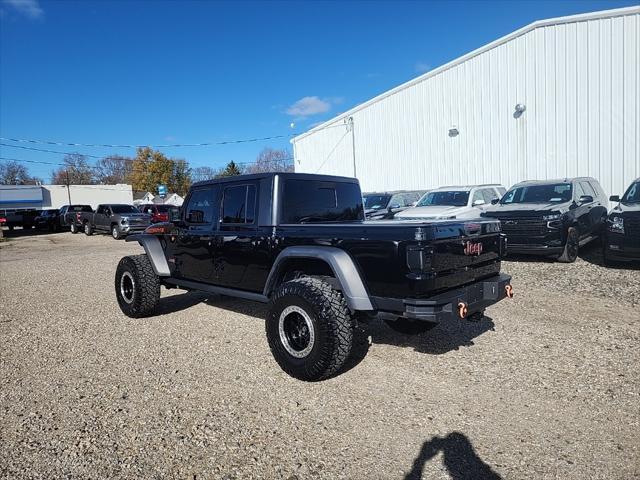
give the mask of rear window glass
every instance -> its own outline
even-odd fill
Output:
[[[358,183],[309,180],[297,180],[291,179],[285,181],[282,208],[282,223],[307,223],[341,221],[359,221],[364,219],[363,201]]]
[[[74,205],[70,207],[69,206],[69,210],[75,212],[91,212],[92,210],[92,208],[90,206],[86,205]]]
[[[242,224],[248,224],[253,223],[255,215],[255,194],[256,190],[255,185],[239,185],[225,188],[223,202],[223,223]]]
[[[197,224],[207,224],[212,222],[213,216],[213,191],[209,189],[197,189],[192,192],[187,205],[185,219],[188,223]]]

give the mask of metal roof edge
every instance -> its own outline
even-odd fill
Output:
[[[605,10],[548,19],[538,20],[470,52],[426,73],[378,95],[369,100],[358,105],[316,126],[300,135],[293,137],[290,141],[293,145],[297,141],[340,121],[359,111],[392,95],[439,74],[481,54],[538,28],[547,26],[586,21],[603,18],[610,18],[636,14],[640,14],[640,5],[622,8]]]

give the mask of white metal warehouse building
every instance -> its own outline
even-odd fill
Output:
[[[507,187],[522,180],[590,176],[599,179],[607,194],[621,194],[631,181],[640,175],[640,6],[538,21],[370,100],[292,139],[296,171],[358,177],[364,191],[422,189],[439,186],[497,182]]]

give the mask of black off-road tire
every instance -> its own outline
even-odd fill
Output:
[[[139,318],[152,315],[155,311],[160,298],[160,279],[155,273],[146,254],[123,257],[117,267],[115,278],[115,286],[117,301],[123,313],[132,318]]]
[[[558,261],[564,263],[574,263],[578,256],[579,244],[579,237],[577,229],[573,227],[570,227],[567,232],[567,237],[563,253],[558,257]]]
[[[417,335],[431,330],[438,325],[435,323],[417,320],[412,320],[401,317],[395,320],[384,320],[388,327],[397,332],[406,335]]]
[[[75,223],[71,223],[70,226],[70,231],[72,234],[76,234],[80,231]]]
[[[90,223],[91,222],[85,222],[83,226],[83,228],[85,235],[90,236],[93,234],[93,229]]]
[[[271,351],[276,361],[285,372],[295,378],[306,381],[315,381],[327,378],[337,373],[348,358],[352,349],[354,322],[342,294],[320,279],[304,277],[283,283],[271,297],[266,322],[266,334]],[[300,358],[290,354],[281,337],[281,316],[288,307],[297,308],[306,313],[313,327],[314,340],[311,349],[304,357]]]

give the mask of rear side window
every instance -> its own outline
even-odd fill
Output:
[[[199,189],[192,192],[185,210],[185,221],[192,224],[207,224],[212,223],[214,207],[213,191],[210,189]]]
[[[224,192],[222,209],[223,211],[222,222],[229,224],[250,224],[254,222],[255,216],[255,209],[256,189],[255,185],[238,185],[225,188]]]
[[[364,211],[360,189],[358,183],[311,180],[304,180],[290,179],[285,181],[282,208],[282,223],[306,223],[340,221],[355,221],[364,220]]]

